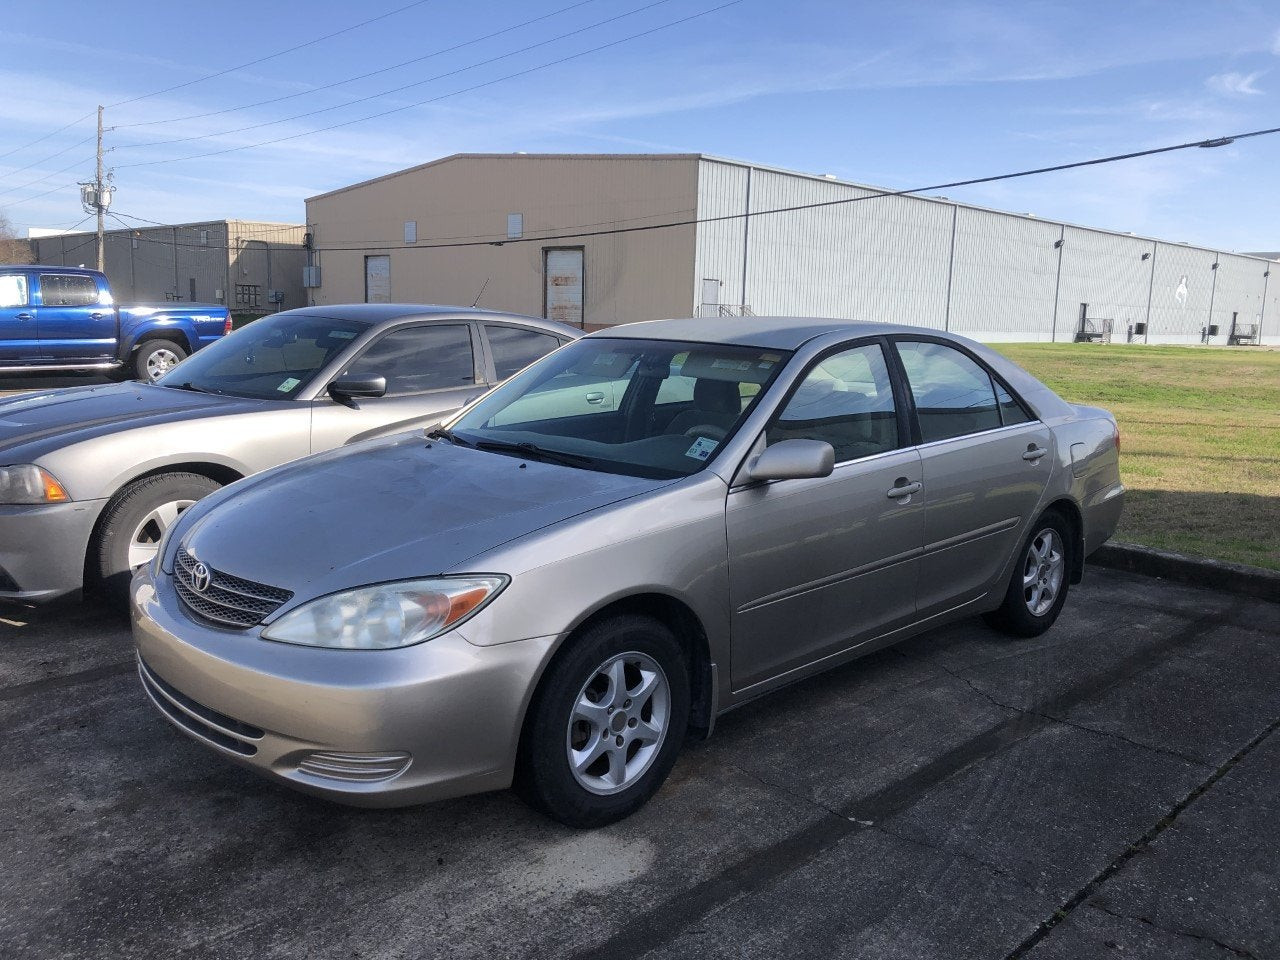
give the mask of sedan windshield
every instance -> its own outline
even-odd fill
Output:
[[[157,382],[165,387],[251,398],[285,400],[294,398],[317,374],[368,329],[368,323],[305,314],[282,313],[257,320],[197,352]]]
[[[724,345],[631,339],[589,338],[571,344],[532,365],[470,408],[436,435],[451,442],[503,454],[628,475],[667,479],[693,474],[712,461],[790,356],[784,351]]]

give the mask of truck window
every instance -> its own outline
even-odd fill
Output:
[[[82,306],[95,305],[100,301],[96,282],[93,277],[81,275],[65,275],[47,274],[40,277],[40,284],[42,295],[42,301],[45,306]]]
[[[25,276],[20,274],[2,274],[0,278],[0,307],[11,307],[24,306],[28,304],[27,287],[27,280]]]

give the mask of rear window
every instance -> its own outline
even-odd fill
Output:
[[[85,306],[98,304],[99,300],[97,284],[93,277],[81,275],[64,275],[48,274],[40,277],[40,287],[43,306]]]

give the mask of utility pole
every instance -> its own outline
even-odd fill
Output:
[[[97,141],[95,177],[93,181],[80,183],[82,207],[86,213],[96,214],[97,269],[103,271],[105,266],[104,233],[104,215],[111,202],[113,188],[104,182],[103,155],[103,116],[104,108],[99,104],[97,112]]]
[[[95,205],[97,218],[96,227],[97,270],[103,271],[105,266],[104,247],[104,216],[105,208],[103,202],[103,106],[99,105],[97,109],[97,137],[95,185],[96,189]]]

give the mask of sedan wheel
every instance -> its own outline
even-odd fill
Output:
[[[990,625],[1013,636],[1028,637],[1040,635],[1051,627],[1062,609],[1068,590],[1074,540],[1065,520],[1057,511],[1048,511],[1031,526],[1032,533],[1023,542],[1001,606],[984,617]]]
[[[646,616],[625,614],[596,623],[570,639],[556,655],[535,692],[522,733],[515,782],[516,790],[534,807],[570,827],[597,827],[622,819],[641,807],[663,783],[676,759],[687,726],[689,709],[689,681],[685,653],[673,633],[662,623]]]
[[[220,484],[202,475],[180,472],[143,478],[123,488],[106,507],[90,557],[97,561],[88,571],[98,574],[88,585],[104,595],[108,601],[118,606],[124,606],[128,598],[128,588],[133,571],[155,557],[165,534],[184,511],[198,500],[220,488]]]
[[[615,794],[633,785],[652,765],[666,736],[670,718],[670,689],[665,673],[656,660],[642,653],[633,651],[617,655],[600,665],[580,691],[569,720],[566,743],[570,767],[577,782],[588,791],[601,795]]]

